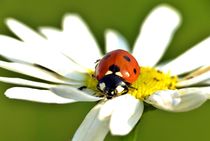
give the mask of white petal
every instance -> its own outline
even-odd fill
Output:
[[[122,99],[120,97],[123,97],[121,96],[119,97],[113,98],[114,99],[107,100],[101,108],[100,112],[99,113],[99,119],[102,120],[109,118],[110,118],[110,117],[112,114],[114,110],[116,105],[117,105],[118,101]]]
[[[72,56],[69,56],[68,52],[72,52],[74,49],[70,48],[72,47],[70,41],[69,43],[69,38],[64,35],[63,32],[57,29],[50,27],[43,27],[39,29],[42,34],[47,37],[47,44],[49,45],[45,46],[50,50],[54,49],[55,51],[59,52],[71,61],[71,68],[75,68],[77,70],[81,72],[83,72],[87,70],[87,66],[86,69],[83,65],[79,64],[72,59]],[[65,76],[72,79],[79,80],[83,80],[83,76],[80,76],[78,79],[78,75],[74,73],[70,73],[66,75]],[[76,54],[79,56],[77,57],[84,56],[82,55]],[[93,62],[92,63],[95,67],[95,63]],[[91,68],[91,64],[88,68],[89,69]],[[76,77],[76,78],[73,77],[77,76]],[[81,53],[83,53],[82,51]]]
[[[210,48],[210,37],[206,39],[192,48],[187,51],[161,68],[161,70],[165,71],[169,71],[173,74],[177,75],[185,73],[193,70],[201,66],[208,65],[210,64],[209,59],[210,61],[210,54],[209,56]]]
[[[82,101],[97,101],[101,99],[103,99],[95,96],[94,95],[94,91],[91,96],[90,94],[83,92],[83,91],[73,87],[62,85],[59,86],[57,86],[50,89],[53,92],[59,96],[66,98],[75,99],[73,100]]]
[[[154,66],[159,60],[162,56],[171,40],[173,35],[175,31],[179,25],[181,20],[179,13],[174,9],[166,5],[161,5],[152,10],[152,11],[149,15],[145,20],[141,29],[141,33],[140,34],[137,38],[134,48],[133,53],[136,58],[139,62],[140,65],[145,66]]]
[[[57,37],[58,39],[60,35],[61,37],[61,31],[55,28],[51,27],[40,27],[39,29],[40,33],[44,35],[48,40],[52,40],[56,41]],[[62,43],[61,41],[60,44]]]
[[[46,42],[46,40],[40,35],[33,30],[22,23],[14,19],[10,18],[9,17],[6,21],[7,24],[11,30],[25,42],[29,43],[24,45],[26,46],[24,47],[30,47],[31,52],[28,51],[25,51],[21,54],[27,54],[29,53],[29,55],[27,56],[29,60],[30,53],[32,52],[35,54],[34,55],[30,57],[32,58],[35,56],[36,56],[35,61],[36,59],[35,63],[42,65],[42,66],[47,67],[52,70],[57,72],[62,75],[66,76],[70,74],[72,72],[67,70],[69,70],[69,68],[75,67],[75,65],[70,58],[68,58],[64,55],[65,53],[62,54],[62,51],[61,53],[57,50],[53,50],[55,49],[51,47],[54,46],[52,42]],[[5,40],[2,44],[6,44],[7,40],[11,40],[13,38],[9,39],[5,39],[6,37],[2,38],[4,39],[0,39],[1,42],[1,40]],[[19,58],[12,57],[10,59],[20,60],[25,62],[27,60],[25,59],[22,60]],[[56,43],[57,48],[61,48],[62,44],[62,41],[59,45],[57,44]],[[40,64],[40,60],[39,62],[38,59],[39,57],[41,61],[42,59],[43,64]],[[77,66],[76,69],[81,69],[83,72],[83,69]],[[68,66],[68,65],[70,61],[72,65]],[[11,57],[9,56],[5,55],[5,57]],[[63,35],[59,34],[61,37],[62,39],[62,36]],[[11,45],[12,44],[8,44],[7,46]],[[62,64],[66,64],[62,66],[61,67]],[[13,54],[15,51],[14,49]],[[58,63],[58,64],[55,63],[59,62]],[[46,56],[47,53],[47,58]],[[56,60],[55,58],[56,55]],[[54,64],[51,63],[53,62]],[[33,47],[33,51],[32,49]]]
[[[127,135],[134,127],[139,120],[143,112],[144,106],[142,101],[140,101],[134,97],[129,94],[123,96],[121,96],[116,103],[115,103],[113,112],[111,116],[110,123],[110,130],[113,135]]]
[[[10,60],[12,60],[12,58],[10,54],[15,54],[15,52],[12,52],[12,48],[18,48],[16,49],[23,47],[23,42],[20,41],[11,37],[3,35],[0,35],[0,55],[4,56],[5,57]],[[9,52],[11,51],[12,53]]]
[[[0,55],[1,55],[11,60],[20,62],[24,62],[32,64],[37,64],[44,67],[49,69],[63,76],[73,76],[75,72],[84,72],[87,70],[85,70],[73,62],[73,61],[62,54],[53,50],[48,50],[50,49],[40,47],[34,48],[29,48],[28,45],[21,42],[12,38],[6,36],[0,35]]]
[[[78,15],[72,14],[66,14],[63,21],[63,36],[64,44],[67,44],[63,46],[64,45],[59,46],[61,52],[66,55],[70,57],[78,63],[87,68],[94,68],[95,66],[94,62],[99,59],[101,58],[101,53],[98,45],[93,37],[93,36],[87,27],[85,23],[81,19]]]
[[[102,107],[103,103],[99,103],[89,112],[80,126],[76,132],[72,140],[73,141],[103,141],[109,130],[108,125],[109,121],[108,119],[104,120],[99,120],[98,117],[99,112],[101,107]]]
[[[202,82],[206,81],[210,79],[210,71],[208,71],[204,73],[195,77],[185,80],[179,81],[176,86],[179,87],[185,87],[189,86],[204,83]]]
[[[110,129],[112,134],[115,135],[125,135],[129,133],[133,128],[136,124],[140,118],[143,112],[143,102],[140,101],[135,98],[129,94],[126,94],[112,99],[105,102],[105,103],[102,107],[99,114],[99,119],[103,120],[108,119],[111,117],[110,124]]]
[[[109,52],[114,50],[119,49],[125,50],[129,52],[129,47],[128,43],[124,37],[117,32],[113,30],[106,30],[105,34],[106,46],[106,52]]]
[[[202,84],[206,85],[210,85],[210,79],[207,80],[201,83]]]
[[[65,82],[62,77],[57,74],[43,69],[39,67],[37,67],[33,65],[27,64],[16,63],[1,61],[0,59],[0,67],[1,67],[8,70],[24,74],[30,76],[44,80],[45,80],[58,83],[63,83]]]
[[[48,90],[41,90],[29,88],[19,87],[15,87],[8,89],[5,93],[5,94],[8,98],[15,99],[25,100],[37,102],[46,103],[53,103],[62,104],[76,102],[75,100],[69,99],[64,98],[60,97]]]
[[[208,86],[206,87],[202,87],[201,90],[202,88],[201,92],[202,90],[201,94],[205,95],[205,97],[206,95],[209,100],[210,98],[210,87]]]
[[[157,92],[150,96],[148,98],[146,101],[147,102],[158,108],[169,111],[176,112],[183,112],[192,110],[199,107],[200,106],[207,100],[210,94],[210,88],[206,87],[204,88],[186,88],[178,90],[166,90]]]
[[[49,49],[54,49],[75,61],[77,63],[86,68],[94,68],[95,66],[95,61],[101,58],[101,53],[98,47],[98,46],[93,38],[89,40],[90,37],[87,36],[92,36],[91,33],[85,33],[89,32],[87,28],[84,24],[83,21],[74,15],[67,15],[66,18],[68,19],[64,19],[64,25],[66,21],[67,27],[67,29],[66,30],[64,26],[64,31],[61,31],[57,29],[50,27],[43,27],[39,29],[42,34],[46,37],[47,37],[48,42],[47,42]],[[81,27],[82,28],[78,27],[77,26],[81,26]],[[78,30],[79,31],[74,31],[74,30]],[[83,40],[87,40],[88,41],[83,41]],[[87,37],[82,37],[85,36]],[[78,25],[77,24],[78,21]]]
[[[4,77],[0,77],[0,81],[2,82],[15,84],[20,85],[28,86],[33,87],[44,88],[48,89],[55,86],[56,85],[50,84],[39,82],[34,81],[18,78]]]
[[[44,41],[44,38],[32,29],[27,26],[24,24],[12,18],[8,18],[7,20],[6,18],[6,23],[8,27],[9,27],[12,32],[13,32],[21,39],[25,42],[29,42],[32,43],[37,42]]]

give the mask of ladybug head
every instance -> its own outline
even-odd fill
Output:
[[[114,96],[115,96],[127,93],[128,91],[128,87],[126,83],[125,83],[121,77],[113,73],[111,74],[106,75],[101,79],[100,79],[97,85],[97,88],[110,99],[111,98]]]

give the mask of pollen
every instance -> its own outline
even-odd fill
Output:
[[[86,71],[89,73],[87,73],[84,83],[84,85],[88,88],[92,90],[97,91],[97,87],[96,86],[98,82],[94,75],[94,71],[90,69]]]
[[[178,79],[177,76],[171,76],[170,73],[171,72],[165,73],[154,68],[146,67],[141,67],[141,73],[138,78],[131,86],[128,93],[134,96],[138,99],[140,99],[142,100],[151,95],[155,92],[161,90],[172,90],[176,89],[176,84]]]

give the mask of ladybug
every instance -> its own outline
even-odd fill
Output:
[[[95,76],[98,81],[97,87],[101,92],[107,96],[107,98],[111,98],[115,96],[127,93],[131,83],[133,83],[138,77],[140,73],[140,67],[138,63],[134,57],[128,52],[120,49],[109,52],[102,59],[97,62],[95,69]]]

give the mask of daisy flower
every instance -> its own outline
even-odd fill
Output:
[[[90,141],[99,141],[104,139],[109,131],[114,135],[127,135],[135,126],[141,117],[144,109],[144,102],[163,110],[175,112],[182,112],[192,110],[203,104],[210,96],[210,69],[209,64],[210,38],[206,39],[171,61],[160,64],[159,62],[172,38],[181,21],[181,16],[176,10],[166,5],[161,5],[154,8],[144,22],[141,28],[141,31],[134,45],[133,50],[130,49],[124,37],[114,30],[108,30],[105,32],[106,46],[106,52],[118,49],[126,50],[133,54],[141,67],[141,73],[138,78],[131,86],[137,89],[130,88],[126,94],[109,99],[100,92],[97,88],[97,80],[93,77],[95,66],[94,62],[103,56],[96,41],[87,27],[77,14],[68,14],[64,17],[61,30],[51,27],[44,27],[40,28],[38,33],[17,20],[10,18],[6,19],[6,24],[13,33],[19,37],[20,40],[0,34],[0,54],[6,59],[0,61],[0,67],[12,71],[29,76],[36,79],[13,78],[4,76],[0,76],[0,81],[20,85],[7,89],[5,94],[8,98],[26,100],[47,103],[55,103],[62,104],[83,101],[99,101],[95,107],[88,113],[73,137],[72,141],[79,141],[83,140]]]

